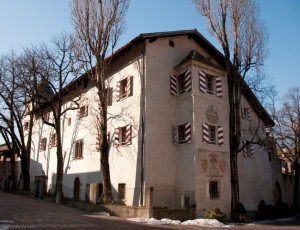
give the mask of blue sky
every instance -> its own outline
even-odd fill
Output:
[[[72,31],[69,2],[68,0],[0,0],[0,55],[10,52],[12,49],[18,52],[25,46],[36,45],[43,42],[48,43],[54,35],[58,35],[63,31],[69,32]],[[283,96],[292,86],[300,86],[300,75],[297,68],[300,63],[300,0],[257,0],[260,5],[262,19],[266,22],[268,31],[270,36],[268,47],[270,51],[270,55],[265,63],[266,74],[271,78],[279,93],[279,96]],[[195,28],[217,47],[219,47],[215,39],[207,33],[206,22],[196,11],[191,0],[131,0],[131,4],[127,16],[127,30],[117,45],[121,46],[125,44],[141,33],[191,29]]]

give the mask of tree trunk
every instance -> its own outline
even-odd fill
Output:
[[[240,101],[239,97],[240,91],[239,77],[233,67],[230,67],[227,78],[228,84],[228,91],[230,112],[229,128],[230,156],[231,178],[231,196],[232,194],[231,201],[231,212],[233,215],[236,211],[239,202],[239,187],[238,166],[237,161],[239,145],[240,145],[240,114],[239,110],[240,106]]]
[[[107,112],[106,108],[103,108],[100,116],[101,128],[101,136],[100,155],[100,161],[102,177],[103,187],[103,202],[106,203],[113,203],[113,199],[111,183],[110,177],[109,156],[109,147],[107,139]]]
[[[11,158],[10,165],[11,163],[11,173],[10,171],[11,176],[12,184],[11,183],[12,187],[11,185],[10,190],[15,191],[16,187],[16,168],[15,155],[16,154],[12,153]]]
[[[299,185],[299,168],[298,159],[296,156],[296,160],[294,162],[295,177],[294,178],[295,181],[294,184],[293,201],[293,206],[295,210],[298,209],[298,201]]]
[[[63,195],[63,172],[64,162],[62,148],[60,131],[60,127],[58,127],[56,131],[57,137],[57,167],[56,186],[56,203],[60,203],[62,201]]]
[[[29,191],[30,189],[30,176],[29,172],[30,162],[29,154],[27,152],[23,152],[20,156],[21,162],[21,167],[23,183],[21,186],[22,190],[25,191]]]

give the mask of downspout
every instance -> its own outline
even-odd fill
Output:
[[[140,181],[141,185],[140,196],[140,206],[144,206],[145,204],[144,198],[145,192],[144,184],[145,182],[144,178],[145,164],[145,138],[144,140],[145,132],[145,52],[136,46],[132,43],[131,43],[133,47],[137,49],[142,55],[142,63],[141,82],[141,104],[140,102],[141,108],[140,110],[141,114],[141,159],[140,163],[141,169],[141,175]]]

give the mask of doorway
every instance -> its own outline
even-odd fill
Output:
[[[81,182],[80,184],[80,179],[77,177],[76,176],[74,183],[74,200],[79,200],[80,194],[80,186]]]

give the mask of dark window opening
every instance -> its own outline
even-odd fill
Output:
[[[209,184],[209,195],[211,199],[218,198],[219,198],[219,182],[217,181],[210,181]]]
[[[207,89],[206,90],[208,94],[214,94],[214,80],[213,76],[207,75],[206,77],[207,79],[206,78],[206,83]]]
[[[177,77],[178,87],[179,95],[184,93],[186,92],[185,81],[185,76],[186,75],[182,74]]]
[[[125,200],[125,196],[126,184],[125,183],[119,183],[118,186],[118,198],[123,200],[124,198]]]

